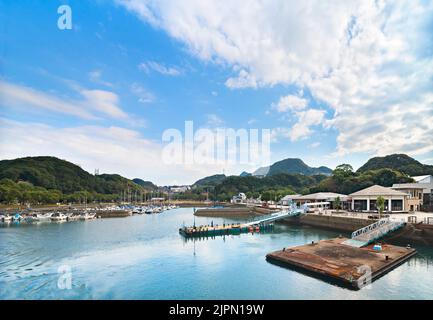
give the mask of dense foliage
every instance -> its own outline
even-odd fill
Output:
[[[100,201],[108,201],[119,199],[123,192],[135,193],[147,191],[143,187],[119,175],[113,174],[92,175],[78,166],[67,161],[52,157],[28,157],[12,160],[6,160],[0,161],[0,202],[7,203],[17,202],[24,203],[56,203],[60,201],[69,202]]]
[[[393,154],[383,157],[375,157],[367,161],[368,162],[358,169],[358,172],[364,172],[370,170],[374,170],[386,168],[397,170],[411,176],[426,175],[433,174],[433,165],[425,165],[414,159],[404,154]]]

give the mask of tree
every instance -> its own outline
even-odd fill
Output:
[[[379,196],[376,200],[376,206],[378,210],[379,214],[379,219],[380,219],[382,214],[384,210],[385,200],[382,196]]]
[[[337,210],[338,213],[340,208],[341,210],[341,200],[339,196],[335,198],[334,205]]]

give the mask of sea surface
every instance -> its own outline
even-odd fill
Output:
[[[433,247],[417,247],[419,254],[374,282],[371,286],[358,291],[349,290],[267,262],[264,255],[272,251],[338,236],[338,232],[327,231],[306,227],[276,224],[272,232],[260,234],[245,234],[186,241],[179,235],[178,230],[183,224],[191,226],[194,222],[193,208],[181,208],[153,215],[136,215],[131,217],[59,223],[15,224],[0,225],[0,299],[433,299]],[[196,225],[240,221],[228,219],[195,217]]]

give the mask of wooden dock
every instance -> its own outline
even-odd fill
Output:
[[[346,238],[334,238],[336,239],[323,240],[315,243],[289,248],[267,254],[266,259],[270,262],[282,266],[291,268],[311,276],[352,289],[357,290],[379,278],[411,257],[416,254],[416,250],[412,248],[407,248],[383,244],[380,251],[373,250],[373,245],[359,248],[343,244]]]

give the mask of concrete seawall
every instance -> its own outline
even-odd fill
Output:
[[[303,215],[299,217],[285,219],[284,222],[290,224],[296,224],[305,225],[333,230],[345,232],[352,232],[356,230],[364,227],[372,223],[373,221],[364,219],[347,217],[336,216],[320,215]]]
[[[252,207],[226,207],[224,208],[220,208],[198,209],[195,213],[196,216],[213,217],[238,217],[243,216],[262,215],[269,214],[275,212],[275,210],[271,210],[266,208]]]
[[[305,225],[325,229],[344,232],[349,234],[356,230],[366,226],[374,222],[374,220],[369,220],[357,218],[336,216],[320,215],[305,215],[297,218],[289,218],[284,220],[284,223],[290,224]],[[384,237],[383,241],[393,244],[402,245],[422,245],[433,246],[433,225],[421,224],[414,224],[408,223],[405,227],[391,234],[390,236]]]

